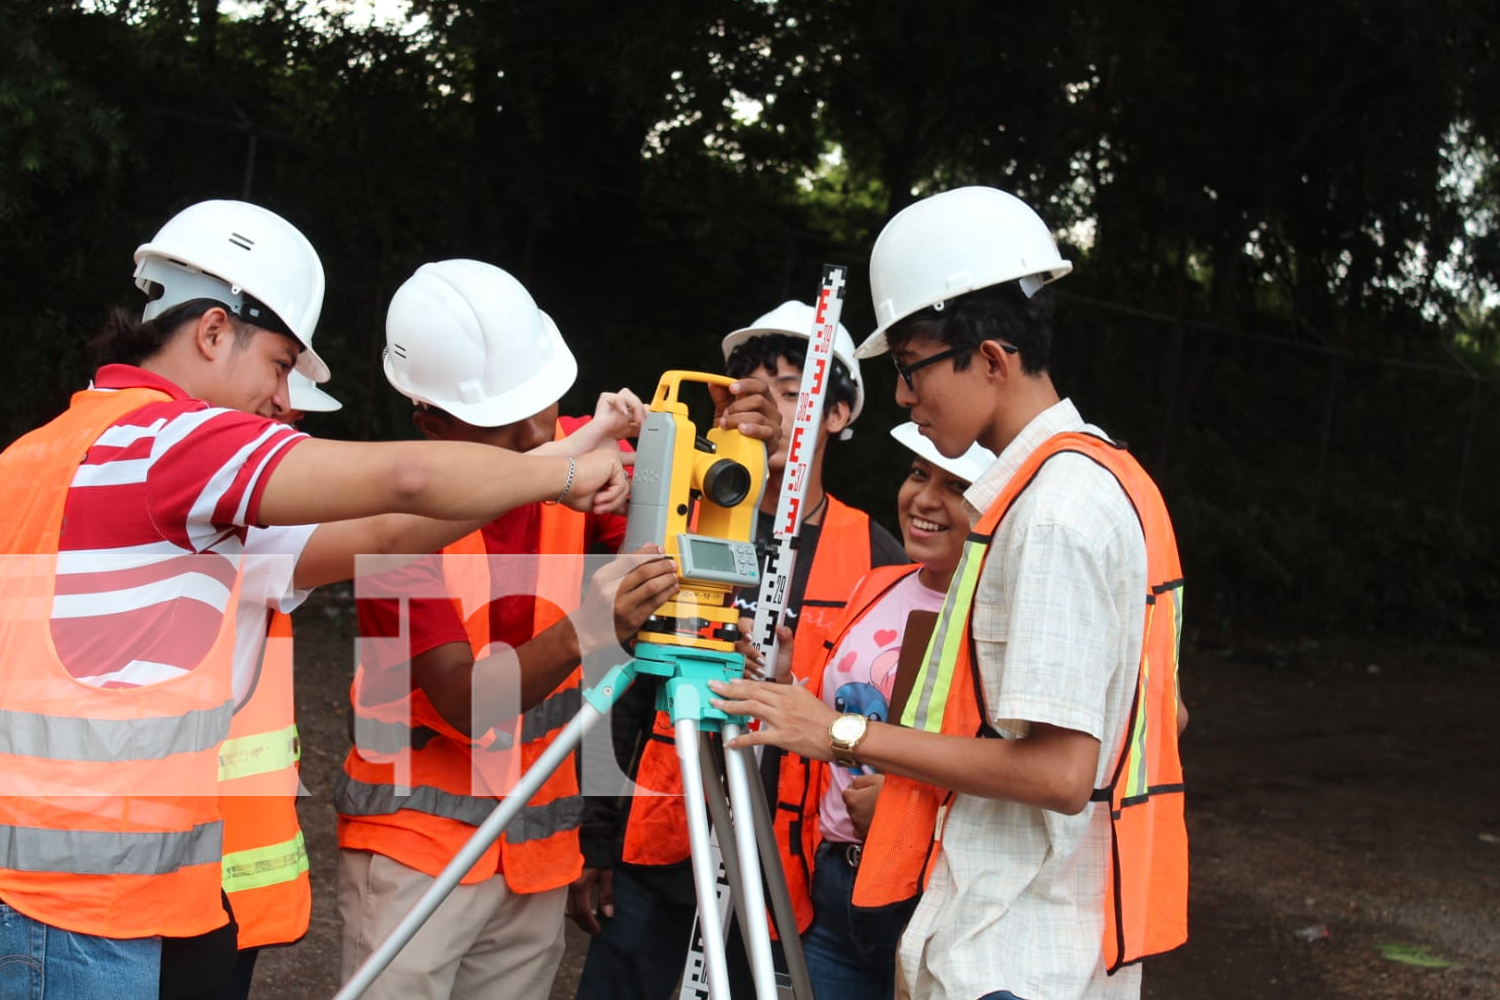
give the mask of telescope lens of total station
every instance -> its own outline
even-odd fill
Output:
[[[716,505],[727,508],[735,506],[744,500],[749,493],[751,482],[750,472],[744,465],[729,459],[721,459],[712,463],[703,476],[703,494]]]

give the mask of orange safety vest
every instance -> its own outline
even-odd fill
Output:
[[[1183,779],[1178,751],[1177,676],[1180,639],[1182,575],[1172,526],[1156,486],[1124,448],[1089,433],[1064,433],[1051,436],[1016,472],[970,534],[901,724],[970,738],[988,731],[969,621],[981,569],[993,531],[1045,461],[1064,452],[1082,453],[1116,477],[1141,520],[1148,558],[1145,623],[1136,693],[1110,783],[1094,793],[1092,800],[1111,803],[1111,840],[1105,884],[1103,953],[1107,971],[1174,948],[1186,941],[1187,857]],[[926,884],[931,856],[941,839],[940,818],[953,793],[892,774],[886,778],[862,855],[853,895],[856,907],[885,907],[914,898]]]
[[[799,931],[805,931],[814,916],[811,893],[813,859],[823,838],[817,810],[828,786],[829,764],[788,753],[783,760],[774,819],[776,838]],[[872,568],[857,586],[839,623],[824,643],[822,657],[808,684],[809,692],[821,698],[821,685],[828,661],[845,635],[898,583],[922,569],[921,564],[898,564]]]
[[[53,646],[51,617],[61,525],[69,489],[78,466],[100,435],[124,415],[169,396],[156,390],[139,388],[116,391],[87,390],[73,395],[69,410],[0,453],[0,560],[0,715],[0,899],[34,920],[71,931],[116,939],[199,936],[227,923],[220,897],[221,828],[217,800],[217,752],[228,731],[233,706],[231,685],[238,575],[216,638],[202,661],[190,673],[145,687],[109,689],[81,684],[66,671]]]
[[[507,788],[537,760],[581,708],[580,668],[520,719],[520,755],[501,752],[510,746],[504,734],[492,732],[493,741],[480,746],[448,725],[419,690],[388,704],[370,705],[362,699],[364,673],[360,667],[351,689],[358,744],[348,753],[335,796],[340,847],[377,852],[436,877],[496,807],[496,795],[473,793],[476,777],[492,788]],[[461,880],[465,883],[479,882],[501,871],[513,892],[534,893],[569,885],[583,870],[577,831],[583,808],[571,753]],[[578,558],[539,559],[538,595],[535,605],[533,636],[563,618],[567,607],[576,607],[581,588],[586,516],[561,505],[542,505],[540,553]],[[444,586],[465,625],[476,658],[490,644],[489,571],[482,533],[475,532],[444,549]],[[410,774],[411,787],[397,787],[395,774]]]
[[[798,616],[792,666],[795,677],[809,679],[823,660],[823,645],[842,615],[854,586],[870,569],[869,515],[829,497]],[[667,712],[656,711],[651,735],[644,745],[635,781],[644,789],[664,794],[633,795],[627,819],[621,860],[631,865],[660,866],[677,864],[687,859],[690,853],[680,771],[675,751],[674,727]]]
[[[234,714],[229,735],[219,754],[220,803],[224,834],[222,882],[238,926],[238,949],[293,943],[301,938],[309,928],[311,897],[308,856],[296,809],[299,781],[300,744],[295,718],[292,666],[292,629],[289,615],[273,612],[261,664],[250,696]]]

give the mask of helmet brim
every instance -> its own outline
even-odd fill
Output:
[[[342,402],[311,383],[293,383],[289,388],[290,404],[293,409],[305,412],[333,412],[342,409]]]
[[[294,369],[316,383],[327,382],[331,376],[331,371],[327,365],[310,345],[303,343],[301,351],[298,356]]]
[[[855,350],[855,357],[862,360],[885,354],[889,349],[884,330],[879,330],[867,337]]]

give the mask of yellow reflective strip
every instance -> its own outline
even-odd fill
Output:
[[[1145,794],[1149,788],[1147,769],[1148,755],[1146,751],[1148,735],[1148,720],[1150,713],[1143,704],[1136,714],[1129,737],[1128,755],[1123,769],[1124,797],[1130,797]],[[1143,656],[1141,668],[1142,682],[1140,689],[1141,698],[1145,697],[1146,688],[1144,676],[1150,667]]]
[[[265,847],[247,850],[225,855],[222,862],[222,884],[225,891],[230,893],[293,881],[310,868],[302,832],[298,830],[294,837],[286,841]]]
[[[1121,776],[1124,787],[1124,797],[1132,797],[1145,794],[1149,791],[1147,741],[1149,734],[1148,724],[1150,711],[1146,701],[1152,667],[1148,651],[1143,648],[1139,672],[1136,697],[1137,705],[1126,749],[1126,756]],[[1144,634],[1148,638],[1152,633],[1152,624],[1158,603],[1147,603]]]
[[[966,638],[966,627],[988,545],[971,540],[965,543],[963,553],[923,659],[902,716],[902,725],[932,732],[941,732],[948,697],[960,651]]]
[[[281,729],[227,740],[222,744],[219,754],[219,778],[220,782],[256,775],[270,773],[295,766],[300,759],[300,744],[296,725],[292,724]]]

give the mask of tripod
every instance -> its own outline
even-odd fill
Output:
[[[718,729],[726,741],[737,736],[746,719],[724,715],[709,705],[706,680],[741,677],[743,662],[738,653],[717,657],[643,643],[636,659],[611,669],[603,681],[584,692],[582,709],[526,772],[391,933],[335,995],[335,1000],[356,1000],[412,938],[473,865],[597,723],[601,721],[640,673],[662,676],[670,702],[683,781],[695,887],[702,920],[711,998],[726,1000],[730,996],[722,919],[716,900],[716,878],[709,859],[709,808],[719,809],[725,793],[715,778],[705,778],[700,735]],[[737,872],[731,872],[730,884],[740,905],[740,924],[747,936],[758,1000],[776,1000],[774,961],[764,920],[765,908],[755,824],[733,824]],[[753,754],[731,750],[725,753],[730,803],[736,813],[766,811],[764,799],[752,785]],[[797,941],[794,922],[782,940]],[[702,788],[704,796],[690,793]]]
[[[716,867],[711,855],[709,811],[717,829],[734,833],[721,847],[759,1000],[776,1000],[778,995],[762,878],[768,877],[779,934],[786,946],[794,996],[806,1000],[812,996],[764,796],[756,779],[753,752],[725,751],[727,798],[708,749],[709,734],[718,730],[727,743],[738,735],[748,719],[726,715],[711,707],[708,681],[740,678],[745,660],[733,647],[740,637],[737,614],[730,599],[734,588],[760,583],[751,532],[765,477],[765,447],[733,430],[716,429],[699,437],[677,396],[680,383],[693,381],[724,385],[734,380],[721,376],[669,371],[664,375],[639,440],[636,481],[624,549],[654,540],[678,559],[682,588],[639,633],[633,659],[613,665],[597,684],[583,692],[583,706],[496,807],[392,931],[335,996],[335,1000],[356,1000],[393,960],[516,815],[641,674],[661,678],[657,706],[671,716],[683,782],[695,892],[699,908],[709,998],[728,1000],[730,995]]]

